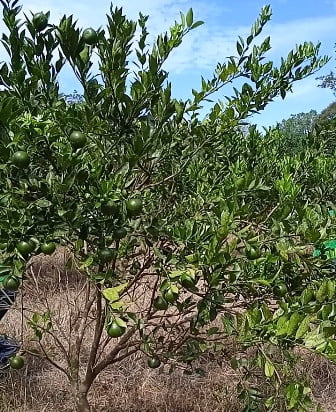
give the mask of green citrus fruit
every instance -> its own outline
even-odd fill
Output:
[[[153,306],[154,304],[155,309],[160,310],[166,310],[168,308],[168,304],[166,300],[163,297],[159,296],[154,300]]]
[[[178,296],[179,295],[175,293],[170,289],[168,289],[164,294],[164,298],[167,302],[172,303],[173,303],[177,300]]]
[[[33,25],[36,31],[41,31],[45,29],[47,27],[48,23],[48,16],[45,14],[41,12],[34,14],[32,20]]]
[[[30,159],[26,151],[18,151],[14,153],[12,157],[12,161],[15,166],[21,169],[27,168],[28,167],[30,163]]]
[[[96,31],[92,28],[86,28],[83,32],[83,39],[87,45],[93,45],[97,42],[98,38]]]
[[[138,198],[134,198],[127,201],[126,206],[127,211],[130,216],[137,216],[141,213],[143,205],[142,204],[142,200]]]
[[[11,357],[9,362],[11,367],[11,368],[16,369],[22,369],[24,365],[24,359],[20,356],[16,355],[12,357]]]
[[[108,335],[113,338],[116,338],[122,336],[125,332],[126,329],[118,325],[117,322],[114,321],[108,326],[107,331]]]
[[[284,283],[280,283],[280,284],[274,286],[273,291],[274,295],[275,295],[279,297],[283,297],[288,293],[288,289],[286,285]]]
[[[114,230],[113,234],[113,238],[117,240],[119,240],[123,238],[127,235],[127,229],[123,227],[119,228],[118,228]]]
[[[246,249],[246,255],[249,260],[254,260],[260,258],[261,254],[259,250],[252,247],[250,247]]]
[[[114,201],[110,200],[101,205],[101,212],[106,216],[115,216],[117,213],[119,209],[117,203]]]
[[[101,261],[101,262],[106,263],[110,262],[115,258],[116,254],[116,253],[115,249],[107,248],[103,248],[98,251],[98,255]]]
[[[192,277],[187,274],[183,274],[180,279],[180,282],[183,287],[187,289],[189,289],[195,287],[195,281]]]
[[[20,285],[20,280],[17,278],[13,276],[10,276],[6,278],[5,279],[3,282],[3,286],[5,290],[13,291],[17,291]]]
[[[95,88],[100,85],[99,84],[99,83],[97,79],[95,78],[92,79],[87,82],[89,83],[87,83],[90,88]]]
[[[50,255],[54,252],[56,248],[56,244],[53,242],[48,242],[50,243],[46,243],[42,244],[40,248],[41,248],[42,253],[47,254],[45,255]]]
[[[30,254],[35,248],[35,243],[30,240],[28,241],[20,241],[16,246],[21,255],[26,256]]]
[[[74,149],[78,149],[84,147],[87,141],[87,139],[85,135],[80,131],[73,131],[70,136],[70,142],[72,146]]]
[[[155,369],[153,368],[158,368],[161,364],[161,362],[159,358],[155,356],[148,358],[147,363],[149,367]]]

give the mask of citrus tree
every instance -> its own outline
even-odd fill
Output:
[[[0,211],[1,273],[6,276],[5,285],[17,289],[25,280],[25,272],[35,254],[52,254],[58,245],[66,246],[70,253],[69,264],[81,276],[81,291],[72,302],[67,322],[60,324],[50,307],[27,316],[42,355],[68,377],[78,411],[90,411],[88,393],[98,375],[108,367],[140,351],[148,356],[148,367],[155,368],[171,361],[190,363],[206,350],[218,350],[225,337],[236,335],[243,346],[257,348],[256,363],[273,383],[276,394],[285,386],[283,401],[293,409],[310,402],[303,387],[281,377],[289,375],[272,358],[269,345],[288,349],[298,344],[319,350],[330,357],[334,356],[334,281],[328,278],[327,262],[313,257],[307,248],[333,234],[335,224],[327,212],[333,205],[332,158],[320,156],[320,143],[314,134],[310,135],[311,149],[284,158],[279,150],[277,132],[271,130],[264,136],[253,126],[244,131],[243,126],[251,115],[257,113],[278,96],[285,97],[294,82],[315,73],[329,59],[319,56],[319,45],[299,44],[277,67],[265,57],[271,48],[269,36],[259,41],[262,30],[271,17],[270,6],[264,7],[246,39],[239,38],[236,45],[237,54],[218,63],[210,80],[202,78],[200,88],[186,101],[174,99],[164,63],[191,31],[201,25],[190,10],[166,32],[158,36],[153,45],[148,47],[147,16],[140,14],[137,21],[128,20],[121,9],[111,7],[106,29],[78,28],[72,16],[64,16],[57,26],[49,24],[49,13],[39,13],[19,20],[21,9],[17,0],[1,0],[7,33],[2,34],[2,44],[9,57],[0,67],[1,96],[0,101],[1,138],[0,143]],[[69,64],[84,90],[83,100],[69,105],[59,91],[58,77],[65,64]],[[276,395],[264,399],[253,387],[241,385],[241,398],[250,410],[258,404],[274,407]],[[212,95],[237,80],[232,95],[214,104],[203,120],[199,111]],[[44,343],[51,338],[58,351],[57,355]],[[93,56],[98,62],[97,73],[93,73]],[[239,358],[232,366],[239,367]],[[88,352],[82,348],[89,343]]]

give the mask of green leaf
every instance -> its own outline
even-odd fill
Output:
[[[129,283],[124,283],[122,284],[121,284],[113,288],[115,290],[120,294],[121,293],[127,288],[128,284]]]
[[[124,310],[126,306],[125,302],[119,301],[115,301],[117,302],[110,303],[110,305],[109,305],[112,309],[120,311],[118,310]]]
[[[179,292],[179,290],[177,286],[175,285],[171,285],[170,287],[171,291],[175,294],[178,294]]]
[[[328,303],[330,304],[323,305],[323,306],[319,312],[320,318],[321,316],[323,320],[328,320],[330,315],[333,316],[334,314],[334,304]]]
[[[335,335],[336,333],[336,326],[327,326],[323,327],[323,333],[326,338],[328,338]]]
[[[39,314],[35,312],[32,317],[32,322],[35,324],[37,324],[39,320]]]
[[[307,334],[304,340],[305,346],[311,349],[317,348],[318,346],[323,345],[326,343],[326,339],[324,335],[324,334],[319,333],[318,335],[315,330],[312,332],[308,333]]]
[[[10,273],[12,269],[10,266],[2,265],[0,263],[0,275],[8,273]]]
[[[327,283],[327,293],[329,300],[333,299],[333,298],[335,294],[335,281],[332,280],[328,280]]]
[[[168,276],[170,277],[168,278],[174,279],[179,277],[186,271],[180,270],[173,270],[175,271],[170,272]]]
[[[264,370],[265,376],[270,378],[271,377],[274,375],[275,369],[274,364],[268,359],[266,359],[264,367]]]
[[[309,330],[311,317],[310,315],[307,315],[302,321],[295,335],[295,339],[301,339],[306,333]]]
[[[288,335],[292,335],[297,329],[302,317],[298,312],[294,312],[291,316],[288,323],[287,332]]]
[[[94,257],[90,256],[84,261],[83,261],[79,267],[80,270],[84,269],[92,265],[94,259],[92,258]]]
[[[283,315],[277,320],[276,327],[276,335],[279,336],[285,336],[287,333],[288,323],[288,319],[287,315]]]
[[[181,21],[183,28],[185,26],[186,20],[184,15],[181,11],[180,13]]]
[[[186,16],[186,21],[187,27],[191,27],[193,23],[193,10],[190,8],[187,13]]]
[[[237,41],[236,46],[237,51],[239,56],[241,56],[243,53],[243,48],[239,41]]]
[[[115,288],[107,288],[102,291],[103,296],[109,301],[112,302],[118,301],[119,299],[119,294],[117,289]]]
[[[296,406],[299,399],[300,393],[299,389],[298,384],[292,383],[288,385],[287,386],[285,392],[286,394],[287,406],[289,410],[294,408]]]
[[[118,301],[120,297],[120,293],[121,293],[125,290],[128,285],[128,283],[124,283],[121,285],[119,285],[112,288],[104,289],[102,292],[103,295],[108,301],[113,302]]]
[[[323,281],[316,293],[316,300],[319,302],[323,302],[327,299],[328,295],[328,283],[327,281]]]
[[[122,319],[118,317],[115,317],[114,319],[117,324],[121,327],[123,328],[127,328],[127,323]]]
[[[248,283],[259,284],[270,287],[271,285],[272,284],[268,281],[264,279],[254,279],[250,281],[248,281],[250,282]]]
[[[194,29],[204,24],[204,21],[198,21],[194,23],[193,23],[191,27],[191,29]]]
[[[199,258],[198,254],[197,253],[193,253],[195,254],[191,254],[186,256],[185,257],[188,263],[197,263]]]
[[[234,333],[235,331],[234,325],[233,324],[233,320],[228,317],[228,315],[224,316],[221,319],[225,332],[230,335]]]
[[[61,217],[68,213],[68,211],[64,209],[58,209],[58,210],[57,212],[60,217]]]
[[[314,292],[312,288],[308,287],[302,293],[300,298],[303,305],[307,305],[310,302],[314,300]]]

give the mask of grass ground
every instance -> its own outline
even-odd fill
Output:
[[[222,368],[215,364],[209,363],[204,366],[207,372],[205,377],[187,376],[177,372],[170,374],[147,369],[142,358],[134,358],[129,360],[122,365],[109,369],[103,374],[99,378],[91,392],[91,403],[97,411],[112,412],[135,412],[170,411],[174,412],[201,411],[214,411],[219,412],[240,410],[233,385],[235,379],[230,368]],[[10,372],[1,378],[0,391],[0,410],[4,412],[16,411],[21,412],[63,411],[69,412],[74,410],[69,390],[63,376],[44,363],[35,359],[27,359],[27,367],[21,372]]]
[[[196,365],[205,372],[201,375],[196,373],[188,374],[181,366],[170,372],[168,365],[161,366],[158,370],[152,370],[147,367],[146,360],[142,354],[136,354],[124,361],[108,368],[100,375],[90,393],[90,401],[96,411],[103,412],[199,412],[203,411],[220,412],[240,412],[242,408],[237,398],[236,385],[240,378],[239,373],[231,369],[228,358],[214,357],[204,357]],[[20,371],[8,370],[0,373],[0,412],[30,412],[59,411],[66,412],[75,411],[69,385],[64,375],[53,367],[45,360],[25,354],[26,366]],[[336,411],[336,367],[320,357],[302,352],[298,370],[298,374],[305,373],[311,380],[315,398],[321,405],[323,411]],[[43,289],[43,293],[47,293],[58,310],[60,319],[67,319],[69,312],[63,295],[58,289],[59,284],[69,282],[57,268],[63,264],[61,255],[58,258],[44,262],[44,268],[40,275],[45,280],[39,283]],[[26,348],[30,349],[28,343],[32,332],[21,324],[21,299],[17,300],[15,309],[8,313],[0,326],[0,333],[5,333],[23,340]],[[27,287],[22,306],[30,307],[37,303],[31,291],[35,289]],[[71,282],[80,286],[77,277],[72,277]],[[231,341],[229,351],[235,351]],[[54,351],[54,347],[50,346],[49,350]]]

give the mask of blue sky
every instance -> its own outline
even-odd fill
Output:
[[[226,56],[234,53],[237,35],[245,36],[264,4],[270,4],[273,12],[272,20],[266,27],[260,39],[270,34],[273,48],[269,54],[271,60],[277,61],[299,43],[305,41],[322,42],[321,53],[331,56],[331,61],[316,76],[312,76],[296,84],[293,91],[284,101],[280,99],[270,104],[263,112],[251,120],[261,126],[269,126],[296,113],[307,112],[313,109],[320,111],[335,100],[331,90],[318,88],[315,77],[329,72],[336,66],[334,46],[336,39],[336,0],[275,0],[271,1],[249,0],[237,0],[233,1],[223,0],[144,0],[140,1],[130,0],[119,0],[112,3],[117,6],[122,6],[129,17],[136,19],[139,12],[150,15],[148,27],[152,37],[165,30],[179,18],[179,11],[185,12],[192,6],[196,20],[204,20],[205,24],[192,32],[181,47],[174,52],[166,66],[172,83],[174,96],[180,98],[189,98],[192,88],[199,89],[201,75],[209,78],[218,61],[223,62]],[[21,0],[25,11],[51,11],[51,22],[57,23],[63,14],[74,14],[81,27],[91,26],[96,28],[106,23],[105,15],[109,10],[111,2],[107,0],[74,0],[70,2],[65,0]],[[62,91],[69,92],[79,87],[70,71],[66,71],[60,79]],[[3,56],[3,50],[0,50],[0,61]],[[0,23],[0,31],[4,27]]]

